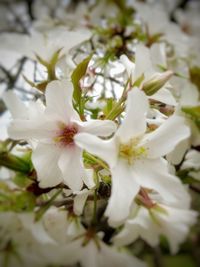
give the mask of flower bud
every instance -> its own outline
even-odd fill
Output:
[[[147,81],[143,83],[142,90],[149,96],[153,95],[154,94],[165,85],[166,82],[172,77],[173,73],[172,71],[168,71],[161,73],[157,73],[154,75]]]

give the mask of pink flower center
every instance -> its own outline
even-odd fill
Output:
[[[72,124],[71,125],[67,125],[61,124],[59,126],[60,129],[57,132],[55,138],[54,136],[54,141],[62,146],[70,146],[74,145],[74,136],[77,134],[78,130],[77,126]]]

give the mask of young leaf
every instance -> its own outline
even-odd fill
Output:
[[[71,76],[72,82],[74,87],[73,100],[74,98],[75,108],[76,106],[80,115],[83,115],[83,105],[82,94],[82,90],[80,86],[80,81],[86,73],[89,62],[90,62],[91,56],[89,56],[83,60],[80,64],[78,64],[76,68],[73,72]]]
[[[182,110],[184,112],[192,119],[197,126],[200,131],[200,106],[195,106],[197,107],[183,107]]]

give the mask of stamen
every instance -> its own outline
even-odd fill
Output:
[[[78,130],[76,126],[74,125],[66,125],[62,124],[59,126],[60,128],[55,137],[54,136],[54,141],[62,146],[70,146],[74,145],[74,137],[76,133],[77,135]]]
[[[125,144],[121,143],[119,149],[119,156],[127,160],[129,164],[133,164],[134,160],[141,158],[141,157],[146,155],[147,149],[144,147],[139,145],[140,141],[140,138],[134,138],[129,141],[129,142]]]

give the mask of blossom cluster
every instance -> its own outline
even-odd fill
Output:
[[[89,4],[81,2],[75,6],[62,2],[61,7],[54,7],[54,1],[35,1],[33,7],[37,16],[28,33],[4,33],[0,35],[0,49],[6,56],[6,60],[1,62],[3,70],[9,69],[14,59],[24,63],[16,79],[6,80],[6,86],[0,88],[3,101],[7,108],[2,117],[7,122],[2,127],[0,149],[0,265],[4,267],[31,266],[71,266],[94,267],[111,266],[143,267],[148,266],[144,253],[134,253],[134,248],[140,240],[148,247],[156,248],[164,243],[171,254],[176,254],[190,233],[190,229],[197,221],[198,214],[191,206],[191,188],[199,190],[200,172],[200,88],[199,41],[198,32],[195,28],[195,19],[187,26],[187,12],[182,14],[180,9],[174,15],[178,23],[170,22],[166,3],[131,1],[104,1]],[[51,10],[56,9],[56,13],[51,17]]]

